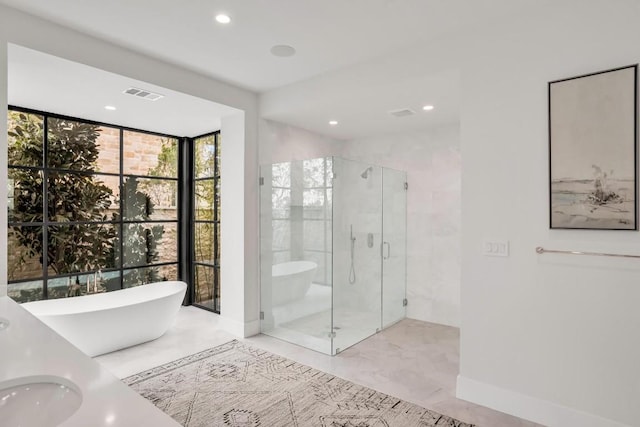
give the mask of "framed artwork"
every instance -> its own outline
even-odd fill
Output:
[[[550,228],[559,229],[637,230],[637,80],[638,64],[629,66],[551,82],[548,85],[549,112]]]

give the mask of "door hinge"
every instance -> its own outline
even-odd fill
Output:
[[[264,177],[260,177],[259,180],[259,185],[262,185],[260,186],[264,185]]]
[[[405,297],[405,299],[403,299],[403,305],[405,308],[408,304],[408,301]]]
[[[260,320],[264,320],[264,313],[262,310],[260,313]]]
[[[408,190],[408,182],[405,182],[404,185],[404,189],[407,190]]]

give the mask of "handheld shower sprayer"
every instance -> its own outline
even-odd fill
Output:
[[[351,263],[349,277],[349,283],[353,285],[356,281],[356,276],[354,264],[355,244],[356,239],[354,235],[353,234],[353,225],[351,225],[350,228],[350,251]]]

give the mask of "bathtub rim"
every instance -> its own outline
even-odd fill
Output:
[[[161,281],[124,289],[117,290],[108,292],[74,297],[35,301],[20,304],[21,306],[35,316],[54,316],[75,315],[107,311],[119,308],[130,307],[144,304],[150,301],[173,297],[178,294],[182,293],[186,294],[187,286],[186,282],[182,281]],[[113,295],[121,292],[140,294],[149,294],[147,298],[142,298],[138,297],[131,301],[127,301],[126,295]],[[155,295],[156,289],[161,287],[165,288],[172,285],[172,291],[167,290],[161,294]],[[83,306],[82,303],[87,302],[87,298],[92,298],[89,305]],[[110,300],[100,303],[95,303],[99,299],[105,299]],[[123,298],[118,304],[115,304],[116,298]]]
[[[318,268],[318,264],[316,262],[307,260],[298,260],[294,261],[288,261],[272,265],[272,278],[280,277],[284,277],[294,275],[316,270]],[[286,266],[284,265],[299,266],[301,267],[299,268],[292,269],[288,271],[279,271],[274,274],[274,267]],[[308,268],[301,268],[304,264]],[[278,268],[277,270],[284,269],[282,268]]]

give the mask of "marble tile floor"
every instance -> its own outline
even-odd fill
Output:
[[[534,427],[536,424],[455,398],[455,384],[458,371],[459,339],[459,329],[406,319],[332,357],[264,335],[259,335],[242,340],[250,344],[351,381],[482,427]],[[175,326],[162,337],[155,341],[94,358],[119,377],[123,378],[146,369],[195,353],[238,338],[218,328],[218,316],[213,313],[193,307],[182,307]]]

